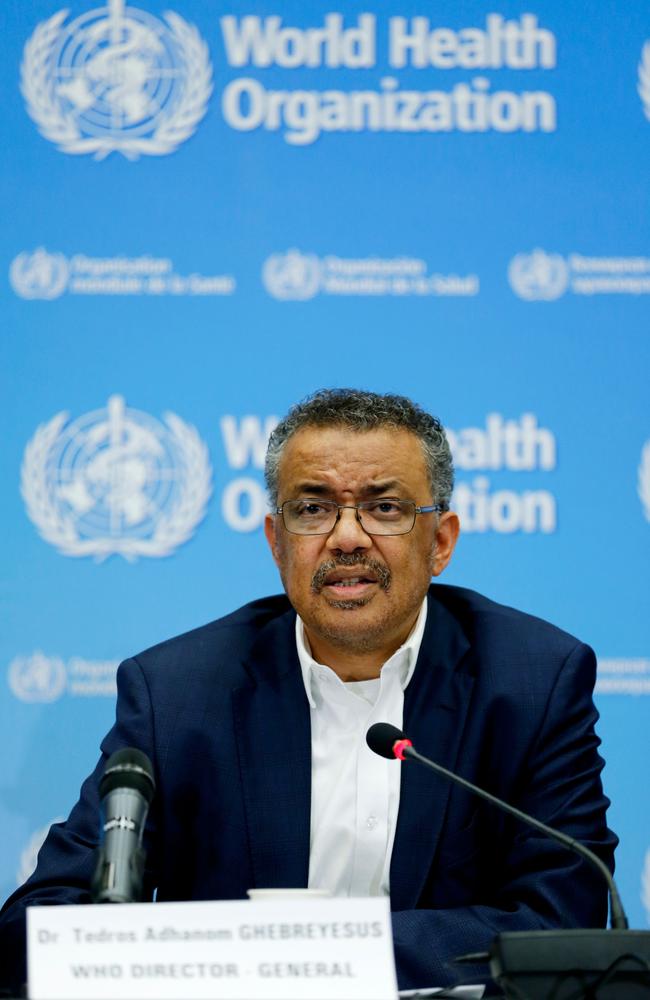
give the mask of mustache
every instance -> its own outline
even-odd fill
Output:
[[[325,584],[328,574],[340,567],[356,567],[365,568],[373,572],[381,589],[388,590],[390,586],[392,577],[389,569],[382,563],[372,558],[356,553],[342,553],[335,559],[329,560],[320,565],[313,575],[311,582],[312,592],[319,593]]]

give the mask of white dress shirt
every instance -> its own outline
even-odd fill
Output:
[[[427,602],[425,598],[414,628],[406,641],[383,666],[378,679],[344,683],[331,668],[313,660],[301,618],[296,621],[296,641],[311,718],[312,767],[311,772],[311,818],[309,888],[326,889],[336,896],[365,896],[388,895],[390,864],[400,798],[400,763],[379,757],[367,747],[365,738],[368,727],[376,722],[387,722],[402,728],[404,692],[413,674],[426,622]]]

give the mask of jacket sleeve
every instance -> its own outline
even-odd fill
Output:
[[[464,954],[486,951],[499,932],[578,927],[604,927],[607,919],[607,888],[600,872],[572,851],[519,821],[495,817],[500,826],[499,843],[488,858],[479,849],[460,866],[466,870],[477,864],[475,883],[463,905],[425,908],[392,913],[399,988],[449,984],[458,981],[479,981],[487,976],[485,967],[454,966],[453,959]],[[523,769],[522,778],[511,804],[575,838],[595,852],[613,872],[614,849],[618,841],[606,824],[606,810],[610,801],[604,796],[600,778],[603,762],[598,753],[599,740],[594,729],[598,715],[592,701],[596,664],[592,649],[579,643],[565,659],[548,699],[542,722]],[[430,882],[444,877],[434,862]],[[493,837],[484,837],[493,846]]]

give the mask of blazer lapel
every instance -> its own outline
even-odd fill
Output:
[[[454,771],[465,723],[474,679],[463,660],[470,649],[470,644],[457,619],[436,599],[434,586],[429,595],[426,627],[415,671],[405,693],[404,712],[404,731],[420,753]],[[407,761],[402,764],[399,813],[390,871],[391,906],[393,910],[415,908],[429,871],[437,844],[452,783],[414,761]]]
[[[306,887],[308,883],[310,835],[311,759],[311,734],[309,709],[295,644],[295,613],[291,611],[263,628],[246,666],[252,681],[249,685],[234,690],[232,696],[238,756],[248,830],[248,843],[254,877],[253,887]]]

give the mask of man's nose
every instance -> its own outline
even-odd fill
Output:
[[[365,531],[359,519],[357,510],[350,508],[341,508],[339,512],[339,516],[333,529],[327,539],[327,547],[332,550],[338,550],[349,552],[361,548],[366,549],[372,547],[372,539]]]

